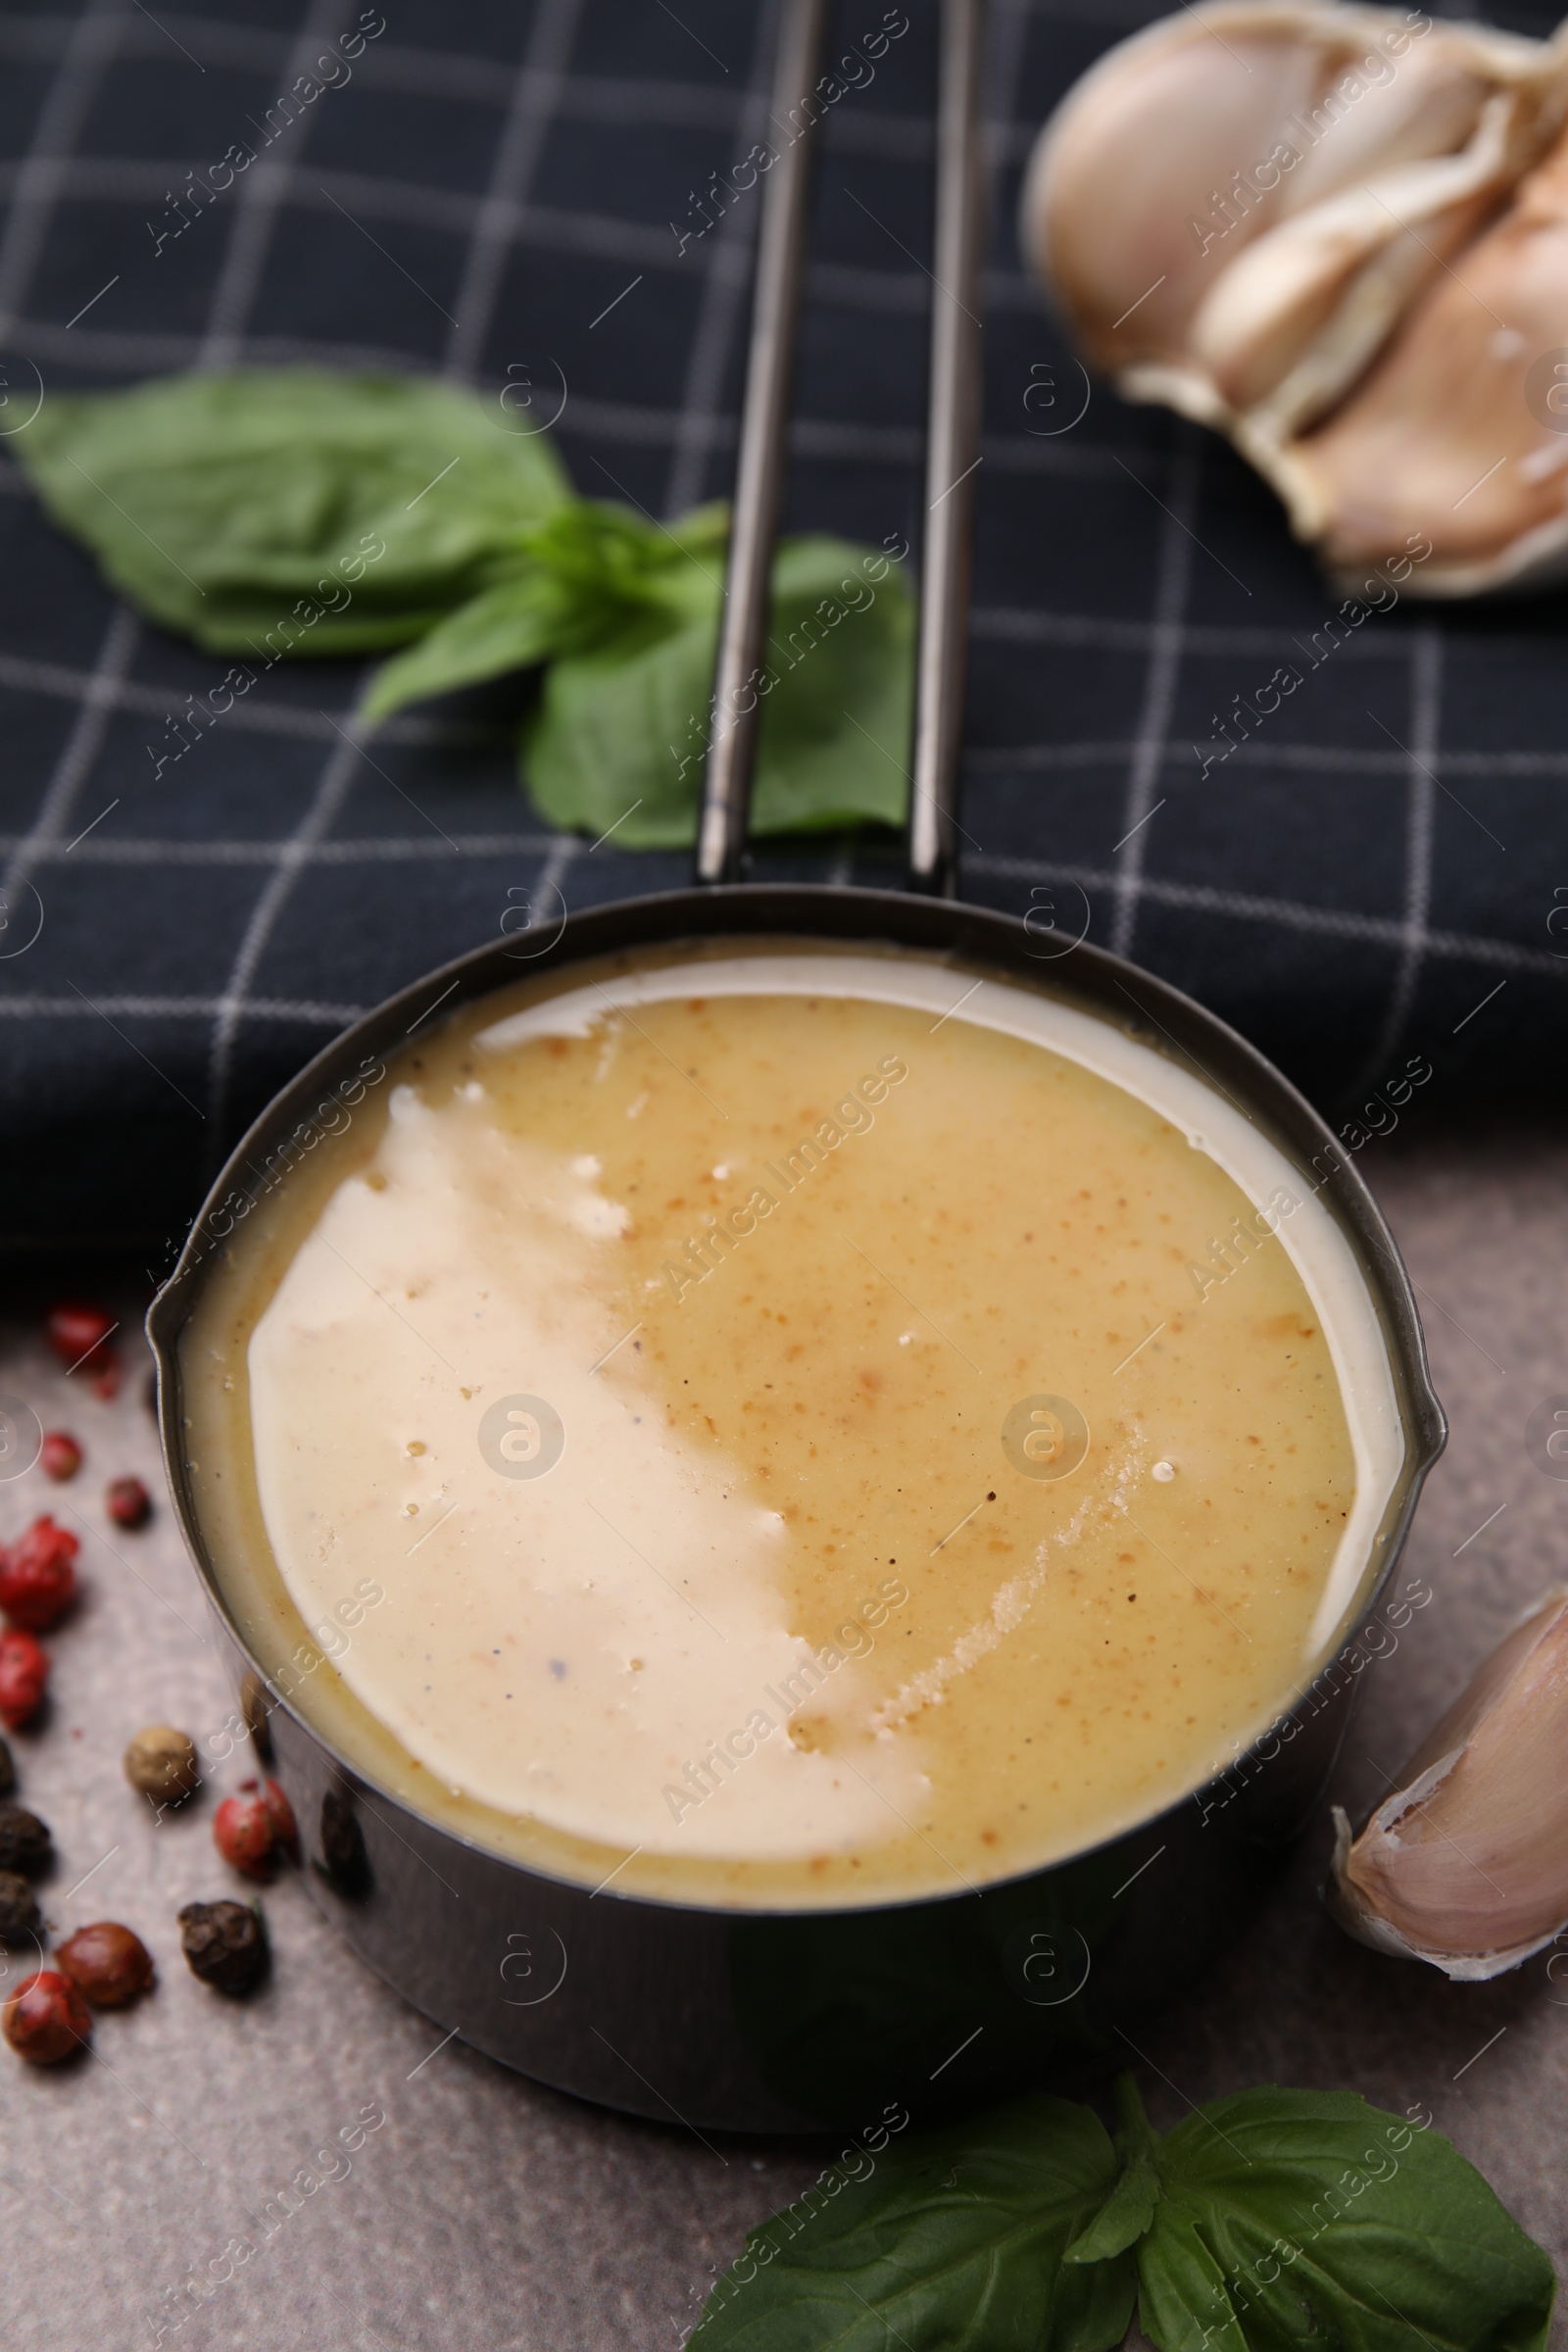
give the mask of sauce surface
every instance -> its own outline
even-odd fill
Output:
[[[234,1545],[268,1557],[224,1582],[272,1648],[300,1619],[334,1655],[300,1695],[418,1803],[572,1877],[622,1882],[696,1899],[837,1901],[979,1884],[1093,1843],[1200,1784],[1290,1701],[1349,1601],[1400,1452],[1374,1314],[1338,1229],[1270,1143],[1188,1070],[1053,999],[912,956],[769,954],[623,966],[485,1002],[404,1054],[329,1151],[242,1231],[187,1343],[197,1458],[227,1465]]]

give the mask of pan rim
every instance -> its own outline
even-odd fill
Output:
[[[145,1324],[158,1371],[158,1420],[163,1458],[181,1533],[210,1606],[243,1663],[347,1784],[364,1788],[429,1837],[451,1840],[496,1867],[585,1896],[587,1884],[508,1853],[419,1809],[351,1758],[281,1691],[233,1615],[208,1548],[183,1455],[179,1339],[237,1217],[220,1232],[215,1224],[237,1196],[255,1205],[257,1166],[311,1107],[321,1089],[403,1044],[428,1013],[443,1015],[517,981],[628,950],[767,936],[840,946],[851,941],[1003,967],[1009,980],[1087,1007],[1166,1054],[1151,1026],[1216,1083],[1183,1033],[1199,1040],[1244,1089],[1240,1108],[1301,1167],[1331,1155],[1319,1189],[1349,1245],[1375,1309],[1389,1361],[1405,1451],[1358,1585],[1315,1671],[1320,1674],[1344,1651],[1378,1599],[1400,1553],[1424,1482],[1446,1443],[1446,1420],[1433,1387],[1414,1290],[1383,1214],[1350,1155],[1306,1098],[1257,1048],[1196,999],[1113,952],[966,902],[866,887],[747,882],[646,894],[568,913],[552,943],[526,960],[505,939],[483,944],[425,973],[359,1017],[318,1052],[270,1100],[235,1144],[191,1224],[175,1266],[153,1299]],[[873,1917],[971,1898],[946,1889],[845,1903],[722,1903],[606,1886],[616,1902],[726,1921]],[[1181,1811],[1249,1764],[1273,1728],[1207,1782],[1090,1844],[983,1884],[982,1896],[995,1896],[1108,1852]],[[1311,1686],[1311,1677],[1279,1712],[1282,1722]],[[1118,994],[1139,1021],[1112,1002]]]

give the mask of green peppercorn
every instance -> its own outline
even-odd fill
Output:
[[[0,1802],[0,1871],[33,1873],[46,1866],[52,1855],[51,1835],[46,1825],[36,1816],[20,1805]]]
[[[193,1974],[221,1993],[236,1996],[250,1992],[266,1974],[269,1966],[269,1946],[260,1908],[225,1898],[214,1902],[186,1904],[178,1913],[183,1954]]]
[[[124,1751],[123,1770],[132,1787],[155,1800],[161,1798],[172,1806],[187,1797],[197,1786],[200,1778],[198,1754],[188,1735],[169,1725],[154,1725],[138,1733]]]
[[[40,1926],[40,1916],[32,1891],[25,1879],[12,1871],[0,1871],[0,1944],[10,1945],[27,1942],[35,1937]]]

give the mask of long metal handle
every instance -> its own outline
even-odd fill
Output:
[[[980,286],[984,225],[984,184],[981,135],[984,0],[944,0],[938,111],[938,171],[927,453],[925,542],[922,556],[914,756],[908,852],[910,887],[935,895],[953,896],[956,888],[955,818],[960,752],[972,542],[973,498],[981,406]]]
[[[754,303],[725,589],[694,877],[701,884],[734,881],[741,871],[761,706],[758,687],[767,631],[771,564],[781,508],[805,237],[814,110],[811,99],[823,30],[826,0],[785,0],[770,122],[781,143],[766,179],[760,227]]]

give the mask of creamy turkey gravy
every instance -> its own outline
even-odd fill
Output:
[[[183,1341],[194,1477],[225,1590],[251,1640],[328,1737],[426,1812],[567,1877],[658,1891],[697,1900],[833,1903],[996,1879],[1094,1842],[1199,1786],[1306,1681],[1361,1580],[1403,1447],[1376,1313],[1340,1230],[1272,1145],[1192,1072],[1068,1004],[914,955],[727,947],[602,964],[488,999],[403,1054],[337,1136],[242,1224]]]

